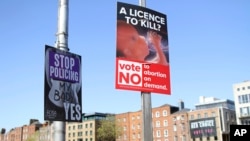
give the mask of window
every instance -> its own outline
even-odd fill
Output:
[[[160,127],[160,121],[156,121],[156,127]]]
[[[161,135],[160,130],[157,130],[156,135],[157,137],[161,137]]]
[[[124,125],[123,130],[126,131],[126,126],[125,127]]]
[[[181,123],[181,127],[182,131],[185,131],[186,127],[185,129],[185,124],[183,123]]]
[[[175,123],[173,126],[173,131],[177,131],[177,128]]]
[[[178,137],[176,136],[174,136],[174,141],[178,141]]]
[[[182,137],[182,141],[186,141],[186,136],[184,134]]]
[[[138,114],[137,119],[140,119],[140,116]]]
[[[229,121],[229,114],[230,113],[226,112],[226,120]]]
[[[204,113],[204,117],[207,118],[208,116],[208,114],[206,113]]]
[[[135,129],[135,125],[133,123],[132,125],[132,129],[134,130]]]
[[[245,87],[242,87],[242,90],[245,90]]]
[[[250,102],[249,101],[248,95],[245,95],[246,103]]]
[[[238,101],[240,105],[242,102],[241,96],[238,96]]]
[[[125,133],[123,137],[125,141],[127,138],[126,134]]]
[[[184,115],[181,115],[181,120],[184,120]]]
[[[90,128],[93,128],[93,123],[90,123]]]
[[[82,136],[82,132],[78,132],[78,136]]]
[[[135,133],[133,133],[132,138],[135,139]]]
[[[201,117],[201,115],[199,114],[197,116],[199,120]]]
[[[245,103],[246,103],[246,96],[244,95],[242,95],[242,102]]]
[[[250,94],[248,94],[248,97],[250,103]]]
[[[241,116],[245,116],[249,115],[249,107],[244,107],[240,108],[240,110]]]
[[[163,116],[167,116],[167,110],[164,110],[163,112]]]
[[[240,91],[240,88],[237,88],[237,91]]]
[[[194,115],[191,115],[190,119],[193,120],[194,119]]]
[[[80,125],[82,124],[78,125],[78,129],[82,129],[82,125]]]
[[[88,124],[85,124],[85,128],[88,128]]]
[[[168,137],[168,130],[164,130],[164,137]]]
[[[243,112],[243,108],[240,108],[240,113],[242,116]]]
[[[168,126],[168,121],[166,120],[164,120],[164,126]]]
[[[160,117],[160,112],[158,110],[155,114],[156,117]]]

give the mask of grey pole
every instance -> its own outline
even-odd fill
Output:
[[[58,30],[56,35],[57,35],[56,47],[60,49],[65,51],[69,51],[68,44],[68,10],[69,12],[68,4],[68,0],[59,0],[58,11],[58,27],[57,31]]]
[[[152,114],[151,93],[149,92],[141,92],[141,98],[142,110],[142,114],[143,118],[142,125],[143,126],[142,128],[143,130],[142,129],[143,137],[143,141],[153,141],[153,137],[152,120]],[[139,0],[139,6],[146,7],[146,0]]]
[[[68,44],[68,8],[68,0],[59,0],[58,7],[58,27],[56,37],[57,35],[57,39],[55,44],[56,48],[58,48],[65,51],[69,51]],[[61,121],[54,121],[53,124],[54,130],[53,141],[65,141],[65,122]]]

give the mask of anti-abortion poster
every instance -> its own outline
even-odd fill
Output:
[[[210,118],[206,118],[194,120],[192,120],[189,122],[190,126],[190,130],[191,138],[197,138],[204,137],[217,136],[216,128],[216,124],[215,119],[214,117]]]
[[[116,81],[115,85],[116,89],[131,90],[147,92],[153,92],[163,94],[171,94],[170,81],[170,73],[169,56],[168,39],[167,28],[166,15],[150,9],[144,7],[118,2],[117,5],[116,48]]]
[[[82,121],[82,103],[81,84],[82,86],[81,79],[81,56],[65,51],[52,47],[45,45],[45,76],[44,103],[45,107],[44,108],[44,119],[52,121],[72,121],[76,122],[78,121]]]

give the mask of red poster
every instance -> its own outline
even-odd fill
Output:
[[[134,90],[146,92],[152,92],[164,94],[171,94],[170,83],[170,71],[169,60],[168,39],[167,30],[166,15],[160,13],[146,8],[134,5],[118,2],[117,5],[117,17],[116,60],[116,88],[119,89],[130,90]]]

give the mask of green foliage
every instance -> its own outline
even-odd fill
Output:
[[[37,130],[36,132],[28,137],[26,141],[39,141],[39,132]]]
[[[121,129],[116,123],[115,117],[113,116],[109,116],[105,119],[104,120],[100,120],[99,125],[97,131],[97,141],[115,141],[117,137],[121,134]]]

